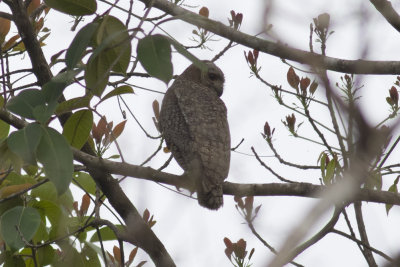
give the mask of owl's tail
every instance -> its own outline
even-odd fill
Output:
[[[212,210],[216,210],[220,208],[223,204],[223,192],[222,183],[218,183],[216,184],[211,178],[211,182],[206,176],[197,186],[197,196],[199,204],[204,207]]]

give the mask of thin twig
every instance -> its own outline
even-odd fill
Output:
[[[247,221],[249,227],[251,231],[261,243],[269,249],[272,253],[277,254],[277,251],[263,239],[255,229],[253,224],[249,221]],[[303,267],[303,265],[299,264],[294,261],[289,262],[295,266],[299,267]]]
[[[361,204],[362,206],[361,202],[357,201],[354,204],[354,208],[359,232],[361,239],[362,243],[367,245],[370,246],[366,230],[362,213]],[[377,267],[377,265],[372,253],[370,249],[364,246],[361,252],[362,252],[367,262],[369,267]]]
[[[280,180],[287,183],[296,183],[296,182],[286,179],[278,174],[265,164],[260,158],[256,152],[254,148],[255,147],[251,147],[251,149],[254,154],[256,158],[262,166],[272,173],[274,175]]]
[[[273,144],[271,139],[266,138],[266,140],[270,148],[273,152],[275,156],[279,161],[279,162],[288,166],[294,167],[300,169],[306,170],[309,169],[320,169],[320,167],[319,166],[303,165],[295,164],[287,161],[282,158],[281,157],[276,150]]]
[[[355,242],[360,246],[364,246],[365,247],[384,258],[390,262],[394,262],[394,259],[387,255],[381,251],[374,248],[364,243],[353,236],[346,233],[338,230],[336,229],[332,229],[331,232],[342,236],[347,238]]]

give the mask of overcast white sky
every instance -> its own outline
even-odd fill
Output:
[[[367,0],[341,0],[331,1],[309,0],[264,1],[260,0],[249,1],[229,0],[212,1],[188,0],[185,4],[199,7],[191,9],[196,12],[203,6],[210,8],[210,18],[227,24],[231,9],[244,14],[241,31],[254,35],[261,31],[266,22],[273,25],[273,34],[279,41],[300,49],[308,50],[309,25],[314,17],[327,11],[331,16],[331,29],[335,31],[328,41],[327,55],[351,60],[361,58],[363,49],[368,49],[367,58],[378,60],[399,60],[399,35],[380,15]],[[178,266],[231,266],[224,254],[223,238],[228,237],[234,242],[241,238],[246,239],[249,252],[254,246],[253,266],[265,266],[274,255],[253,236],[234,206],[233,197],[225,196],[223,208],[215,212],[200,207],[196,200],[177,194],[151,182],[128,178],[121,185],[141,213],[147,207],[158,223],[152,228],[164,244]],[[323,148],[290,137],[281,122],[291,111],[284,109],[277,104],[271,94],[270,90],[250,75],[243,55],[244,47],[236,46],[215,63],[225,72],[226,82],[223,98],[227,106],[233,147],[243,138],[246,139],[237,151],[251,154],[250,146],[254,146],[260,155],[270,156],[271,152],[260,134],[266,120],[276,129],[274,141],[275,146],[286,159],[301,164],[316,164],[319,154]],[[263,204],[254,226],[265,239],[278,250],[291,228],[299,224],[316,200],[292,197],[256,197],[255,205]],[[367,266],[356,244],[337,236],[330,234],[298,257],[295,262],[308,266]],[[371,245],[390,255],[398,251],[400,210],[395,206],[387,218],[384,205],[364,204],[364,214]],[[361,80],[365,87],[361,90],[361,105],[371,122],[377,123],[387,115],[388,107],[385,101],[388,90],[395,80],[395,76],[370,76]],[[148,140],[129,114],[127,126],[119,141],[126,161],[133,164],[140,164],[158,147],[159,141]],[[229,181],[247,183],[279,182],[252,157],[233,152]],[[71,18],[52,10],[45,25],[53,31],[44,49],[48,59],[61,49],[67,48],[75,33],[66,32],[71,26]],[[124,98],[145,128],[153,135],[158,135],[152,120],[152,102],[155,98],[161,103],[163,95],[135,89],[136,94]],[[262,77],[269,82],[290,90],[286,80],[287,67],[277,58],[260,53],[259,63]],[[272,156],[262,159],[287,179],[319,184],[320,172],[300,171],[280,165]],[[195,45],[189,39],[194,26],[177,21],[164,26],[168,32],[186,45]],[[116,98],[105,102],[100,111],[116,124],[124,119],[118,109]],[[210,50],[192,50],[199,58],[210,59],[229,41],[215,35],[216,42],[209,43]],[[131,83],[163,92],[167,89],[163,83],[152,79],[131,78]],[[190,63],[180,55],[174,55],[174,74],[180,74]],[[329,114],[314,103],[311,108],[315,117],[329,125]],[[162,153],[147,165],[157,169],[169,156]],[[316,138],[305,121],[299,132],[301,135]],[[70,97],[84,94],[78,87],[70,87],[65,94]],[[181,170],[174,161],[165,171],[180,174]],[[138,15],[143,11],[143,4],[135,4],[134,10]],[[336,82],[341,74],[330,73],[332,83]],[[337,227],[348,232],[342,217]],[[264,17],[266,3],[271,3],[270,12]],[[323,88],[319,87],[317,97],[323,99]],[[139,258],[150,261],[147,254],[141,253]],[[353,208],[348,208],[348,214],[353,218]],[[330,212],[319,224],[320,227],[329,217]],[[285,96],[288,104],[295,99]],[[392,181],[387,181],[384,186],[385,191]],[[399,0],[394,0],[395,7],[399,7]],[[378,263],[384,262],[380,257],[376,256]],[[298,116],[299,122],[307,120]],[[83,25],[92,20],[87,18]],[[144,266],[154,266],[149,262]]]

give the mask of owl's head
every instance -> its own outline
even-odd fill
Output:
[[[190,65],[182,74],[181,76],[192,81],[199,83],[215,91],[220,98],[223,93],[223,89],[225,80],[224,75],[220,68],[216,66],[213,62],[204,60],[203,62],[205,66],[202,70],[194,64]]]
[[[220,98],[223,93],[223,89],[225,80],[224,75],[220,68],[210,61],[203,61],[207,66],[206,70],[202,72],[201,77],[201,83],[206,86],[210,88],[214,89]]]

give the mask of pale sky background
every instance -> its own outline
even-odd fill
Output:
[[[198,7],[190,9],[196,12],[203,6],[210,8],[210,18],[227,24],[231,9],[244,14],[244,19],[240,30],[249,34],[258,34],[266,23],[273,24],[273,34],[279,41],[300,49],[308,50],[309,26],[313,18],[326,11],[331,17],[331,29],[335,31],[328,41],[327,52],[329,56],[347,59],[361,59],[363,49],[367,48],[367,58],[377,60],[400,60],[399,48],[400,36],[382,17],[368,1],[358,0],[347,1],[343,0],[329,1],[307,0],[266,1],[258,0],[249,1],[229,0],[213,1],[187,0],[185,4]],[[154,216],[157,223],[152,229],[164,244],[177,266],[231,266],[224,253],[223,237],[227,237],[234,242],[243,237],[247,242],[247,250],[256,249],[252,259],[253,267],[265,266],[274,255],[253,236],[234,206],[233,196],[224,196],[224,207],[215,212],[200,207],[197,201],[170,191],[154,183],[128,177],[121,185],[128,196],[141,213],[147,208]],[[233,147],[243,138],[246,139],[237,151],[251,154],[250,146],[254,146],[259,155],[272,156],[271,152],[260,134],[266,120],[275,129],[274,144],[282,157],[294,163],[316,165],[319,154],[324,148],[291,137],[280,121],[293,112],[279,106],[272,96],[270,89],[264,86],[255,78],[251,76],[242,52],[250,50],[239,45],[229,50],[216,64],[225,72],[226,82],[223,99],[227,106]],[[294,197],[258,197],[254,199],[255,206],[263,204],[254,224],[257,230],[268,243],[278,250],[292,228],[298,225],[316,201],[311,199]],[[333,234],[329,234],[294,260],[305,266],[357,266],[367,266],[355,243]],[[399,251],[399,235],[400,209],[394,206],[387,218],[384,205],[363,203],[364,217],[371,245],[392,256]],[[358,81],[365,86],[360,91],[362,108],[371,123],[378,123],[387,116],[389,108],[385,100],[389,90],[395,80],[395,76],[370,76]],[[160,141],[148,139],[127,111],[128,121],[125,131],[118,140],[126,161],[133,164],[141,164],[158,146]],[[276,178],[268,172],[252,157],[233,152],[230,173],[227,181],[245,183],[264,183],[279,182]],[[44,48],[47,59],[60,50],[67,48],[76,33],[66,32],[72,25],[72,18],[52,10],[44,24],[53,31]],[[124,97],[132,111],[149,133],[154,136],[158,135],[152,120],[153,113],[151,103],[156,99],[161,103],[163,95],[135,89],[135,95]],[[287,66],[278,58],[260,53],[259,64],[262,68],[261,77],[273,84],[282,85],[284,89],[291,90],[286,81]],[[281,175],[288,179],[319,184],[320,171],[301,171],[282,165],[273,157],[263,157],[264,161]],[[178,21],[167,23],[162,27],[185,45],[195,45],[190,40],[192,30],[197,27]],[[116,99],[106,100],[99,110],[116,124],[123,120]],[[190,50],[199,58],[210,59],[229,42],[215,35],[216,42],[207,43],[212,50]],[[153,79],[131,78],[131,83],[163,92],[167,89],[163,83]],[[312,116],[330,126],[330,119],[327,112],[314,103],[311,107]],[[190,63],[180,55],[173,54],[174,74],[180,74]],[[316,133],[311,133],[306,119],[296,116],[298,122],[305,122],[299,131],[300,135],[316,138]],[[169,156],[162,152],[147,165],[156,168],[160,167]],[[71,86],[66,91],[67,99],[83,94],[82,88]],[[183,173],[174,160],[165,171],[178,174]],[[147,254],[139,252],[138,258],[149,262],[144,266],[154,266]],[[329,72],[333,86],[343,74]],[[342,215],[336,228],[348,232]],[[136,2],[134,12],[141,15],[144,5]],[[318,87],[316,97],[323,100],[323,87]],[[272,3],[270,12],[264,17],[266,3]],[[295,99],[284,95],[285,102],[289,104]],[[392,183],[391,179],[384,182],[384,191]],[[330,213],[319,223],[319,227],[330,218]],[[393,5],[400,10],[400,1],[394,0]],[[346,212],[353,218],[353,208],[349,207]],[[378,263],[385,263],[380,256],[375,256]],[[125,244],[128,254],[133,246]],[[320,52],[318,44],[314,43],[314,50]],[[92,18],[87,18],[82,26],[90,22]],[[114,12],[124,21],[126,17]],[[65,66],[59,65],[53,73]],[[336,145],[336,139],[328,135]],[[298,71],[298,76],[307,76]],[[114,148],[108,155],[116,153]],[[78,199],[82,193],[76,192]],[[133,20],[131,26],[137,26]]]

